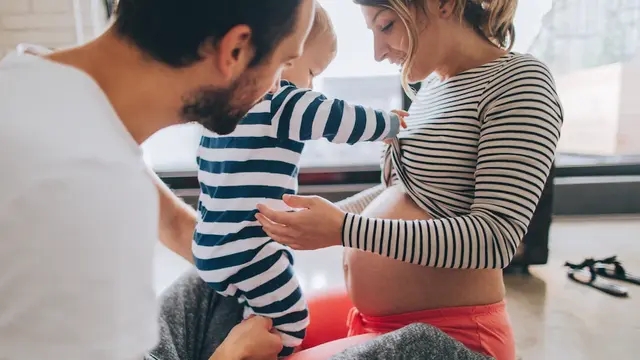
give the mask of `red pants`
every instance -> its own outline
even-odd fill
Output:
[[[314,297],[309,300],[309,309],[311,322],[302,346],[303,350],[288,359],[295,360],[325,359],[351,346],[364,342],[382,334],[396,330],[412,323],[427,323],[440,329],[472,350],[492,356],[499,360],[515,360],[515,344],[509,319],[504,301],[493,305],[460,307],[430,310],[380,317],[367,316],[359,313],[354,307],[345,293],[341,292]]]

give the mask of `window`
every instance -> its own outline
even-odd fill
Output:
[[[638,34],[640,30],[640,0],[615,1],[605,0],[556,0],[541,20],[539,33],[529,50],[548,65],[554,74],[565,111],[565,122],[559,148],[558,166],[633,164],[640,164],[640,126],[636,125],[640,114],[640,106],[635,99],[640,78],[640,59]]]
[[[517,36],[514,51],[531,53],[549,65],[554,74],[565,111],[565,120],[557,164],[559,168],[586,168],[603,165],[611,169],[624,165],[640,165],[640,103],[635,95],[640,89],[640,0],[613,1],[609,0],[519,0],[515,23]],[[399,69],[389,64],[374,62],[372,37],[365,25],[359,7],[348,1],[340,0],[320,0],[332,18],[339,40],[337,58],[314,85],[329,96],[388,110],[401,107],[403,95],[399,79]],[[198,126],[184,125],[164,130],[155,135],[143,145],[147,159],[160,171],[194,171],[199,131]],[[356,168],[375,169],[379,159],[379,144],[335,145],[322,141],[309,143],[303,155],[303,167],[336,167],[345,171]]]
[[[387,63],[377,63],[374,58],[372,33],[367,28],[359,7],[345,0],[319,0],[331,17],[338,39],[338,52],[336,58],[325,72],[315,81],[315,87],[330,97],[338,98],[354,103],[373,107],[384,110],[403,109],[403,95],[400,83],[400,70],[398,66]],[[360,143],[352,146],[345,144],[335,145],[323,140],[308,143],[305,148],[302,159],[302,166],[308,168],[351,168],[374,169],[378,167],[382,145],[378,143]]]
[[[111,14],[113,13],[116,6],[117,6],[118,0],[103,0],[106,11],[107,14]]]
[[[372,36],[366,26],[358,6],[343,0],[320,0],[331,16],[338,38],[338,53],[336,59],[324,73],[314,81],[315,88],[331,97],[386,110],[401,109],[403,96],[400,84],[399,68],[392,64],[375,62],[373,54]],[[182,173],[195,170],[195,159],[198,142],[199,127],[192,125],[182,125],[163,130],[152,137],[143,146],[146,158],[161,173],[173,172]],[[346,167],[377,168],[381,146],[379,143],[364,143],[353,146],[331,144],[323,140],[311,142],[306,146],[302,159],[302,166],[307,168]]]

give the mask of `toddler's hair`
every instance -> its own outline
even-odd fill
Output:
[[[325,35],[331,36],[333,40],[332,49],[335,52],[337,49],[337,37],[334,30],[332,22],[328,14],[324,8],[316,0],[316,7],[315,16],[313,22],[312,27],[308,36],[305,45],[310,43],[319,37]]]

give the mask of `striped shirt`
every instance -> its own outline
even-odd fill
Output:
[[[400,123],[397,115],[347,103],[340,100],[328,99],[321,94],[308,89],[299,89],[285,81],[277,93],[267,96],[247,114],[233,133],[227,136],[219,136],[206,130],[203,134],[198,152],[199,179],[201,191],[198,207],[199,220],[194,237],[193,252],[195,263],[204,279],[220,291],[225,291],[230,282],[242,281],[254,275],[262,267],[254,266],[252,271],[245,271],[231,280],[222,275],[221,269],[234,272],[255,261],[269,259],[270,252],[277,252],[279,248],[266,246],[270,241],[255,218],[257,204],[262,203],[280,210],[287,209],[281,200],[283,195],[297,193],[300,156],[304,147],[304,141],[324,138],[335,143],[354,143],[364,141],[378,141],[394,137],[399,133]]]
[[[432,77],[426,81],[410,109],[406,127],[392,144],[385,147],[383,159],[383,185],[346,200],[339,205],[347,211],[343,231],[343,245],[379,254],[409,263],[442,268],[502,268],[508,265],[525,233],[538,203],[554,159],[563,119],[563,112],[551,73],[545,65],[530,55],[511,53],[479,67],[465,71],[444,81]],[[425,210],[434,219],[417,221],[389,220],[360,217],[358,213],[387,186],[400,185],[418,206]]]

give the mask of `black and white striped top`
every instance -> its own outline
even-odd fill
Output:
[[[394,143],[386,146],[383,158],[383,185],[343,201],[340,205],[346,212],[343,233],[343,246],[375,253],[410,263],[443,268],[502,268],[508,265],[525,233],[540,197],[554,159],[563,118],[563,113],[551,73],[545,65],[530,55],[510,53],[487,64],[461,73],[445,81],[431,80],[419,91],[407,119],[408,128],[402,131]],[[358,215],[385,187],[400,183],[415,203],[426,211],[434,219],[412,221],[366,218]]]

